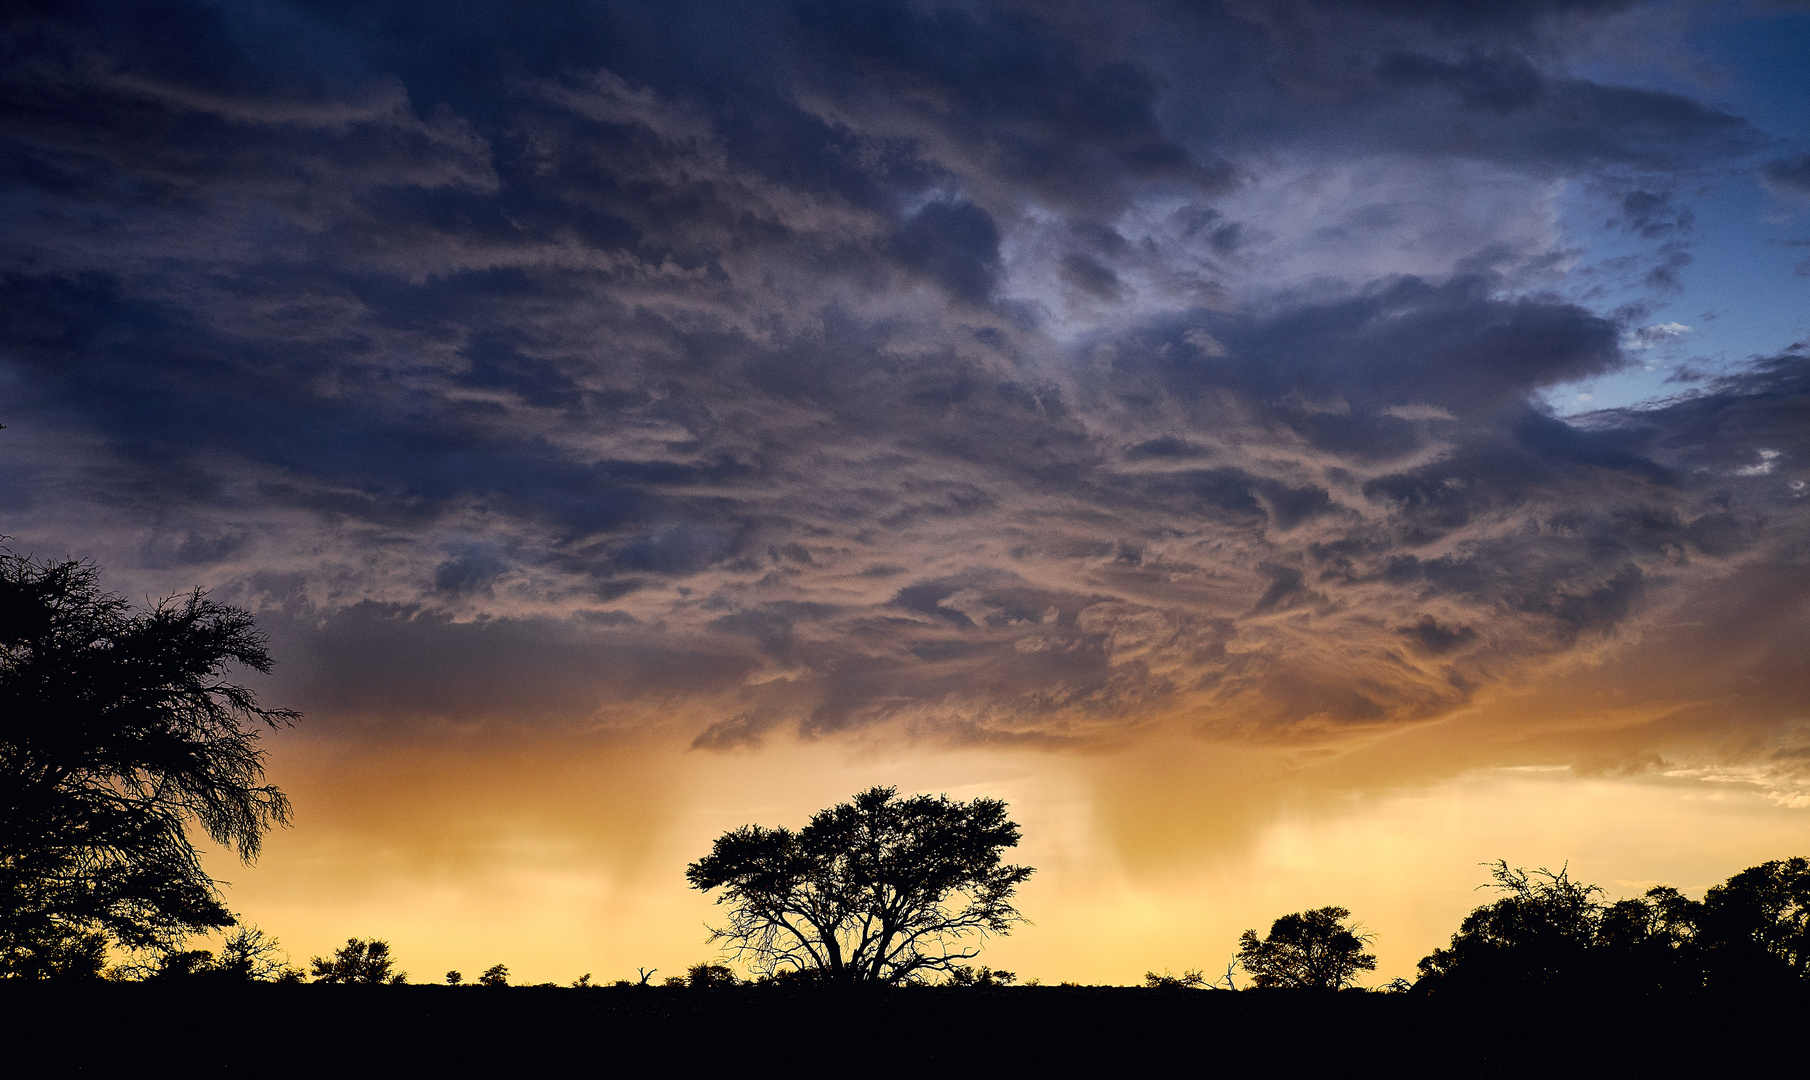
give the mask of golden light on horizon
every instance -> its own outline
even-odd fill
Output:
[[[658,743],[625,753],[620,746],[551,745],[521,755],[516,771],[490,757],[462,762],[406,750],[361,754],[359,765],[297,747],[277,772],[302,807],[334,808],[292,831],[275,834],[256,869],[215,867],[234,884],[228,897],[245,919],[278,936],[298,963],[356,936],[388,939],[416,982],[505,962],[517,982],[632,978],[641,966],[671,974],[716,955],[703,926],[718,914],[707,898],[686,888],[682,871],[721,831],[747,823],[801,825],[809,814],[876,783],[966,799],[980,794],[1007,800],[1024,836],[1011,860],[1039,867],[1017,905],[1031,923],[988,944],[981,961],[1050,983],[1136,984],[1146,970],[1225,970],[1239,932],[1289,912],[1338,903],[1376,934],[1380,965],[1369,985],[1412,974],[1416,960],[1447,940],[1466,912],[1489,899],[1485,862],[1560,867],[1620,898],[1666,882],[1695,895],[1738,870],[1803,847],[1805,815],[1755,783],[1655,775],[1611,779],[1576,776],[1561,768],[1485,768],[1430,783],[1328,792],[1286,777],[1206,794],[1170,786],[1176,776],[1214,777],[1179,746],[1071,759],[1024,751],[943,751],[790,744],[732,757],[703,756]],[[1184,762],[1166,773],[1148,767],[1157,753]],[[401,796],[412,769],[436,779]]]

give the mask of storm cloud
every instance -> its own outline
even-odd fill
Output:
[[[1629,367],[1630,313],[1565,286],[1554,184],[1609,191],[1642,267],[1676,266],[1693,223],[1665,194],[1733,158],[1793,191],[1804,173],[1747,121],[1673,89],[1593,81],[1569,51],[1628,4],[1114,4],[1113,13],[1017,4],[19,5],[8,18],[0,77],[7,241],[0,253],[5,530],[23,551],[93,556],[136,593],[206,585],[260,612],[317,723],[584,725],[640,702],[679,709],[704,750],[881,727],[929,740],[1092,746],[1176,721],[1220,738],[1325,742],[1449,714],[1483,694],[1634,641],[1691,589],[1802,565],[1810,357],[1799,344],[1645,407],[1560,416],[1547,392]]]

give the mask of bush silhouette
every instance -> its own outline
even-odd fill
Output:
[[[985,966],[975,968],[963,965],[951,968],[947,974],[947,984],[952,986],[969,987],[1000,987],[1010,985],[1018,981],[1017,975],[1013,972],[993,969]]]
[[[732,969],[725,965],[701,962],[688,967],[686,975],[677,983],[693,989],[723,989],[737,987],[741,982]]]
[[[352,938],[329,958],[313,957],[310,962],[312,979],[317,982],[332,984],[400,984],[406,981],[406,972],[395,972],[388,942],[374,939],[369,941]]]
[[[1210,986],[1201,970],[1187,970],[1181,975],[1175,975],[1167,971],[1160,974],[1153,971],[1147,971],[1144,977],[1144,987],[1152,989],[1174,990],[1187,989],[1202,989]]]

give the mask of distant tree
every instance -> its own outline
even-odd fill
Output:
[[[1496,886],[1509,894],[1468,914],[1449,946],[1421,959],[1416,990],[1423,992],[1534,990],[1647,992],[1704,989],[1756,989],[1810,978],[1810,861],[1800,857],[1770,862],[1741,871],[1694,902],[1669,885],[1650,888],[1643,896],[1605,903],[1598,887],[1572,881],[1566,872],[1516,870],[1499,861],[1491,867]]]
[[[1144,987],[1152,989],[1178,990],[1183,989],[1203,989],[1211,986],[1201,970],[1189,969],[1179,976],[1167,971],[1160,974],[1153,971],[1147,971],[1144,980]]]
[[[1017,982],[1019,977],[1013,972],[983,966],[976,968],[964,965],[959,965],[947,970],[947,984],[952,986],[989,988],[1007,986]]]
[[[1355,985],[1360,972],[1375,970],[1377,958],[1363,950],[1374,936],[1346,924],[1352,913],[1343,907],[1330,906],[1276,918],[1266,939],[1258,940],[1255,930],[1246,930],[1241,937],[1236,961],[1251,975],[1253,987],[1338,990]]]
[[[709,855],[688,867],[686,877],[694,889],[723,891],[716,903],[728,906],[729,921],[711,935],[759,972],[811,971],[832,982],[902,984],[947,971],[976,956],[987,934],[1006,934],[1023,919],[1010,902],[1017,887],[1033,873],[1032,868],[1001,863],[1001,852],[1018,844],[1019,832],[1000,800],[979,798],[966,803],[921,795],[900,800],[894,787],[875,787],[846,803],[821,811],[801,831],[745,826],[718,837]]]
[[[158,957],[149,965],[144,977],[149,981],[164,981],[196,978],[213,973],[215,969],[214,954],[208,950],[173,950]]]
[[[43,917],[40,911],[7,909],[0,900],[0,917],[13,924],[0,933],[0,977],[32,979],[91,979],[101,977],[106,964],[108,945],[106,935],[96,931],[76,929],[60,919]]]
[[[225,678],[233,664],[266,673],[272,663],[250,613],[210,602],[200,590],[134,614],[123,599],[100,591],[96,568],[80,562],[40,563],[0,549],[0,975],[94,974],[109,939],[129,949],[175,951],[187,934],[233,925],[213,880],[202,868],[186,831],[190,822],[249,862],[257,856],[265,831],[289,818],[289,803],[278,789],[264,783],[257,728],[291,722],[297,713],[260,707],[252,691]]]
[[[1499,859],[1490,871],[1497,887],[1509,895],[1471,911],[1447,948],[1437,949],[1419,962],[1417,986],[1424,990],[1467,988],[1550,987],[1575,984],[1587,978],[1595,967],[1590,952],[1595,945],[1603,908],[1600,887],[1572,881],[1565,866],[1559,871],[1513,869]]]
[[[462,973],[457,970],[449,970],[446,974],[445,979],[447,984],[451,986],[457,986],[461,984],[463,980]]]
[[[505,964],[498,963],[489,968],[478,977],[477,984],[488,987],[503,987],[508,985],[509,969]]]
[[[254,926],[240,926],[227,936],[216,964],[218,972],[228,978],[245,981],[288,981],[300,975],[300,970],[291,966],[280,950],[280,942]]]
[[[311,975],[316,982],[338,984],[399,984],[406,981],[406,972],[395,972],[389,943],[375,939],[368,941],[352,938],[329,958],[315,957],[311,959]]]
[[[681,982],[685,986],[692,989],[726,989],[735,987],[741,983],[734,971],[726,965],[706,962],[700,962],[689,967]]]
[[[809,968],[783,967],[770,972],[761,974],[756,981],[764,985],[777,985],[796,988],[801,987],[827,985],[832,981],[828,973],[821,969]]]
[[[1625,990],[1684,990],[1701,988],[1705,981],[1696,941],[1702,906],[1667,885],[1650,888],[1642,897],[1626,899],[1600,906],[1595,919],[1595,934],[1578,981]]]
[[[1576,979],[1586,968],[1585,954],[1594,944],[1601,911],[1600,888],[1570,880],[1567,866],[1555,873],[1544,868],[1534,871],[1512,868],[1500,859],[1490,870],[1496,886],[1509,895],[1471,911],[1447,948],[1437,949],[1418,963],[1419,985],[1429,989],[1465,986],[1547,986]]]
[[[1600,887],[1571,880],[1565,866],[1559,871],[1513,869],[1500,860],[1490,867],[1495,887],[1508,894],[1469,913],[1448,946],[1420,960],[1415,988],[1422,992],[1535,990],[1620,991],[1689,990],[1705,984],[1698,926],[1704,907],[1668,885],[1651,888],[1641,897],[1604,903]]]
[[[1696,933],[1692,942],[1711,985],[1762,984],[1810,977],[1810,860],[1798,857],[1768,862],[1736,873],[1726,883],[1711,888],[1693,913]]]
[[[591,973],[584,973],[572,982],[571,986],[574,988],[591,988],[595,986]]]
[[[154,981],[205,979],[216,981],[254,982],[295,981],[301,976],[300,970],[289,965],[280,951],[280,943],[256,927],[239,927],[227,937],[218,956],[210,950],[179,949],[167,951],[149,960],[125,965],[112,971],[113,977],[138,978]]]

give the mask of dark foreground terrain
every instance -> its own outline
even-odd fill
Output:
[[[843,994],[793,989],[588,988],[274,985],[36,984],[0,984],[0,1034],[10,1075],[546,1075],[798,1075],[905,1077],[1048,1075],[1156,1076],[1503,1076],[1734,1075],[1791,1060],[1801,1069],[1805,996],[1446,1000],[1366,993],[1168,991],[1133,988],[912,989]]]

